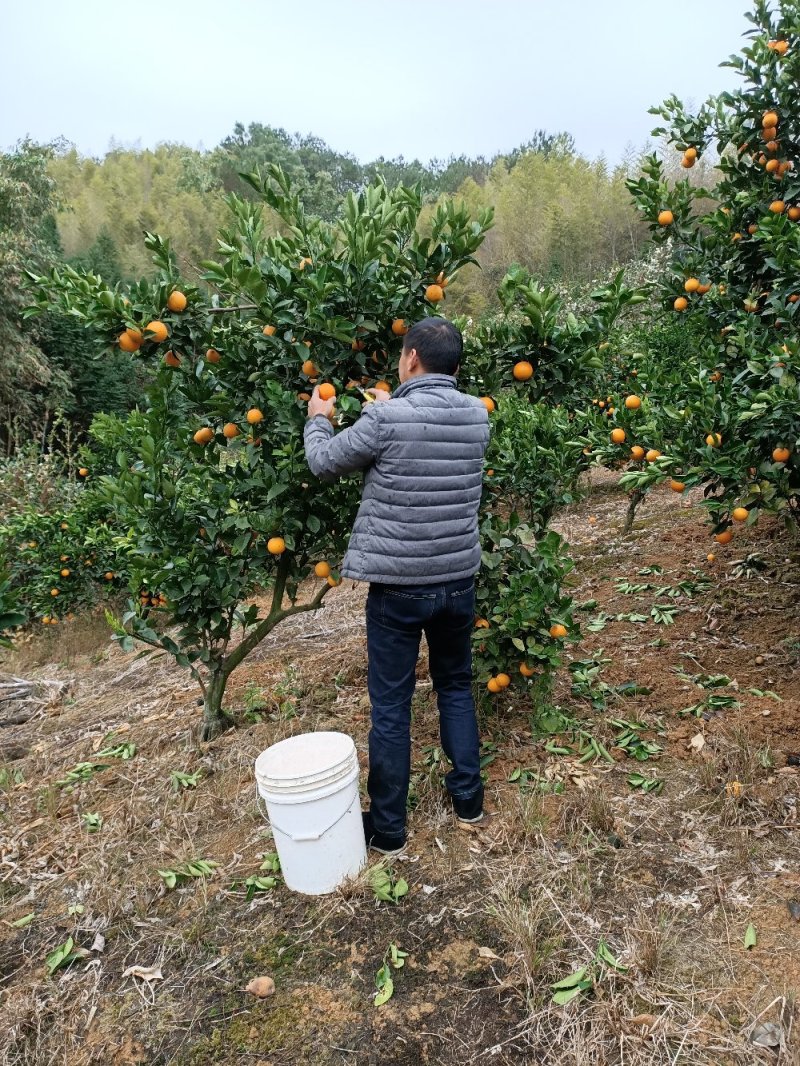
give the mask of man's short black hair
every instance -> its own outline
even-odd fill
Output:
[[[408,351],[415,349],[423,369],[429,373],[455,375],[462,359],[463,345],[461,333],[450,321],[439,317],[429,317],[415,323],[404,337],[403,350]]]

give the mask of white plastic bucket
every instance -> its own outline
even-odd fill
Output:
[[[271,746],[259,755],[254,765],[258,793],[265,802],[285,883],[296,892],[317,896],[331,892],[346,879],[358,873],[366,864],[367,859],[358,788],[359,768],[355,744],[347,734],[323,731],[295,736]]]

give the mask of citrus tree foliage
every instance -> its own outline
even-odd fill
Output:
[[[489,212],[475,220],[453,202],[439,207],[425,236],[417,225],[422,205],[419,191],[378,183],[346,198],[341,222],[330,223],[306,212],[297,192],[278,166],[247,178],[260,201],[230,197],[231,223],[220,236],[218,259],[202,263],[203,285],[193,285],[181,275],[168,242],[152,234],[145,239],[158,271],[154,277],[125,289],[67,267],[39,278],[39,309],[55,307],[86,322],[113,352],[115,345],[132,350],[153,372],[146,412],[122,434],[114,460],[116,470],[98,477],[99,489],[133,540],[129,562],[133,596],[116,632],[125,648],[137,640],[169,654],[191,670],[204,690],[206,738],[223,726],[222,698],[229,675],[274,626],[291,614],[317,608],[337,580],[336,568],[349,535],[361,489],[358,477],[325,486],[309,473],[302,450],[307,395],[313,381],[325,380],[338,390],[336,424],[346,426],[359,416],[363,388],[384,379],[392,386],[405,325],[435,312],[451,275],[471,261],[492,219]],[[262,204],[281,218],[281,233],[271,236]],[[317,563],[322,576],[313,592],[300,587]],[[271,587],[271,603],[263,610],[254,598],[263,586]]]
[[[702,339],[694,368],[673,377],[658,400],[669,428],[665,434],[666,459],[659,466],[628,476],[628,485],[645,486],[668,473],[687,485],[703,484],[717,533],[727,540],[732,518],[753,523],[763,510],[797,518],[800,507],[800,340],[800,44],[800,4],[795,0],[781,0],[773,9],[763,0],[758,0],[749,16],[748,45],[726,63],[742,76],[740,88],[711,99],[692,115],[675,96],[654,110],[666,123],[658,131],[681,156],[687,174],[704,154],[717,152],[717,185],[706,190],[684,179],[671,186],[664,177],[664,161],[653,155],[640,178],[629,186],[657,242],[669,242],[671,263],[658,291],[665,313],[701,323]]]

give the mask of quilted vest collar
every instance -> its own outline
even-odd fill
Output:
[[[456,388],[456,378],[452,376],[443,374],[430,373],[413,377],[402,384],[392,393],[392,398],[400,398],[415,390],[423,388]]]

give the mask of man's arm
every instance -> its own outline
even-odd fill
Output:
[[[323,416],[316,416],[307,421],[304,432],[304,439],[306,458],[311,472],[323,480],[330,481],[342,476],[368,467],[377,457],[380,439],[377,405],[370,404],[364,408],[360,417],[354,425],[336,434],[327,418]]]

